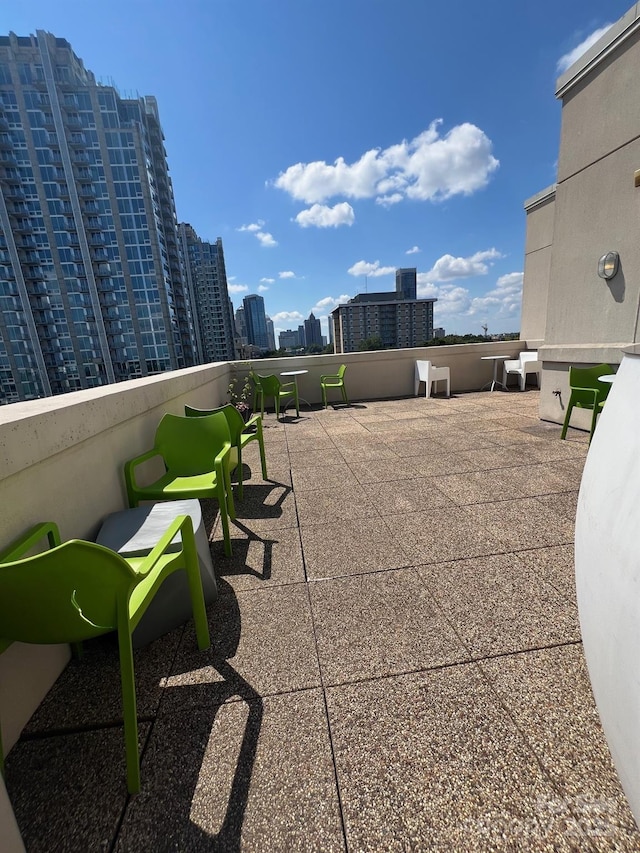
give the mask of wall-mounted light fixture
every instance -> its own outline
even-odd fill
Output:
[[[616,252],[608,252],[599,259],[598,266],[598,275],[602,278],[608,280],[614,277],[618,271],[619,261],[619,254]]]

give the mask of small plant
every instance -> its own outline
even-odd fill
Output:
[[[248,375],[242,379],[239,377],[234,377],[229,384],[228,389],[228,396],[230,401],[242,415],[245,421],[252,411],[248,401],[252,392],[252,388]]]

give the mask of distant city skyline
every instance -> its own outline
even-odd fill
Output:
[[[149,94],[157,98],[179,221],[190,222],[204,241],[223,240],[230,296],[236,310],[248,294],[262,295],[275,332],[299,326],[313,312],[326,336],[329,312],[375,282],[375,291],[393,291],[395,269],[416,265],[418,297],[435,297],[434,323],[454,334],[515,331],[519,328],[525,229],[524,200],[555,181],[560,108],[554,97],[555,78],[609,25],[627,11],[627,0],[565,0],[563,4],[542,0],[534,6],[497,1],[479,11],[476,4],[417,3],[412,0],[376,4],[373,14],[370,0],[326,1],[321,18],[299,0],[280,0],[275,9],[257,0],[214,4],[192,0],[186,11],[172,0],[112,0],[108,9],[71,0],[35,0],[0,9],[0,32],[26,36],[41,28],[67,40],[100,81],[117,85],[122,95]]]

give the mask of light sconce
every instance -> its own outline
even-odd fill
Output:
[[[618,252],[608,252],[599,259],[598,266],[598,276],[607,280],[611,279],[617,274],[619,263],[619,256]]]

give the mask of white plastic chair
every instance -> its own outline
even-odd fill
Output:
[[[518,359],[510,360],[505,360],[503,367],[503,384],[506,389],[508,374],[517,374],[519,377],[519,384],[521,392],[525,390],[527,375],[535,373],[538,387],[540,389],[541,375],[541,363],[538,359],[538,351],[521,352]]]
[[[446,380],[446,395],[450,397],[450,372],[449,367],[436,367],[429,361],[415,361],[415,395],[418,396],[420,382],[425,382],[425,397],[430,397],[432,390],[432,384],[436,382],[436,392],[437,390],[437,382],[441,380]]]

